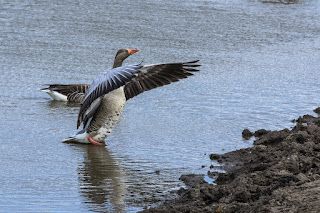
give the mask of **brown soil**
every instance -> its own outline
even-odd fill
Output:
[[[295,120],[296,126],[291,130],[286,129],[279,131],[270,131],[260,130],[250,135],[248,131],[243,131],[251,136],[245,135],[243,137],[249,137],[255,135],[260,137],[254,142],[254,146],[250,148],[238,150],[221,155],[215,154],[210,155],[210,159],[220,162],[228,173],[209,172],[211,175],[216,177],[216,185],[211,185],[205,182],[201,176],[195,175],[185,175],[180,178],[190,187],[186,189],[181,188],[178,192],[179,198],[162,205],[156,208],[145,210],[144,212],[244,212],[272,212],[276,213],[281,212],[320,212],[320,118],[309,115],[305,115]],[[320,108],[314,111],[319,112]]]

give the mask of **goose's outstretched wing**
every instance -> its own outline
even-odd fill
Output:
[[[92,83],[88,89],[82,102],[80,105],[80,109],[77,124],[78,129],[82,122],[84,127],[85,127],[89,119],[94,115],[100,104],[101,97],[106,94],[125,85],[128,82],[138,75],[138,73],[141,72],[140,68],[144,67],[140,65],[131,65],[115,68],[107,72],[102,74],[95,80]]]
[[[95,80],[93,82],[88,89],[80,107],[77,124],[77,128],[83,123],[84,128],[87,123],[94,115],[100,104],[102,96],[114,90],[123,86],[127,100],[145,91],[178,81],[194,74],[192,73],[200,70],[195,68],[200,66],[199,64],[195,64],[200,60],[180,63],[173,63],[149,65],[131,65],[119,67],[111,70],[101,75]]]
[[[141,71],[138,76],[131,80],[126,83],[124,88],[125,94],[127,100],[143,92],[165,85],[172,83],[170,82],[175,82],[187,77],[193,75],[193,72],[200,71],[194,67],[200,67],[200,64],[196,64],[199,60],[194,61],[179,63],[171,63],[163,64],[147,65],[140,68]]]

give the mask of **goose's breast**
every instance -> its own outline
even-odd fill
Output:
[[[95,131],[96,129],[96,135],[92,137],[94,140],[99,141],[104,141],[106,137],[110,135],[113,128],[116,123],[119,119],[124,109],[125,103],[126,103],[126,99],[122,88],[120,88],[116,90],[109,93],[105,95],[93,120],[91,125],[89,126],[94,126]]]

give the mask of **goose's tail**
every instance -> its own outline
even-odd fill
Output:
[[[61,101],[68,101],[68,100],[67,96],[60,93],[56,91],[52,90],[51,90],[48,88],[42,88],[38,89],[38,90],[46,93],[51,96],[54,100]]]
[[[90,144],[89,140],[88,139],[89,135],[85,130],[84,128],[83,130],[82,130],[75,135],[73,136],[68,137],[62,140],[62,142],[67,143],[79,143]]]

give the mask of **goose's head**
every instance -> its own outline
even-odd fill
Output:
[[[138,49],[119,49],[115,57],[113,68],[119,67],[122,66],[123,61],[129,56],[139,51]]]

